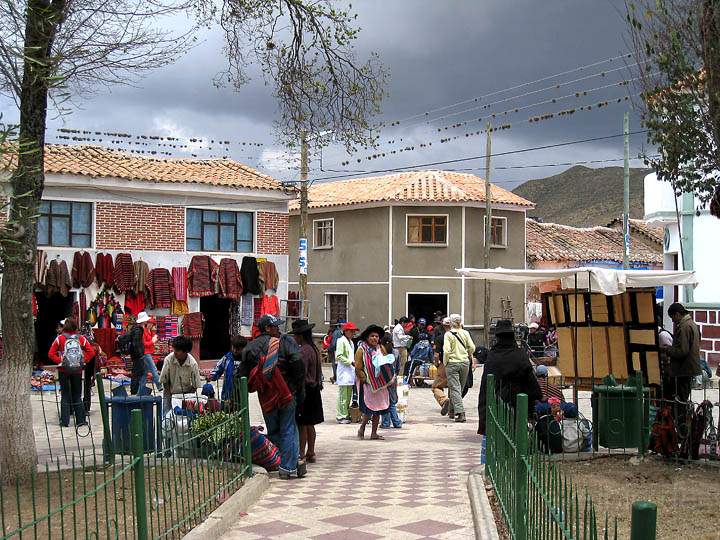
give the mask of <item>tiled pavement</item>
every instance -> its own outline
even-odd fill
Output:
[[[476,434],[476,387],[466,399],[468,424],[454,424],[441,416],[429,389],[411,389],[409,421],[401,430],[383,430],[386,441],[357,440],[357,425],[337,425],[333,414],[336,389],[335,385],[326,385],[323,397],[327,421],[318,427],[317,464],[309,464],[308,476],[300,480],[283,481],[271,476],[271,487],[256,505],[250,508],[247,515],[240,516],[231,531],[224,536],[224,540],[264,538],[333,540],[337,539],[358,540],[383,538],[402,539],[469,539],[475,537],[466,486],[468,471],[479,463],[479,438]]]

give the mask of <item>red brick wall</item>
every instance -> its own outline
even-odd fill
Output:
[[[261,211],[257,213],[257,243],[256,252],[260,254],[267,254],[288,255],[288,214],[264,212]]]
[[[720,310],[706,309],[700,309],[698,310],[691,310],[695,321],[699,325],[701,334],[701,352],[710,366],[718,366],[720,363]]]
[[[110,249],[177,251],[185,251],[185,216],[183,207],[171,206],[158,206],[97,202],[96,207],[95,228],[97,250]]]

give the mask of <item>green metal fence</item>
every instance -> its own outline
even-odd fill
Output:
[[[598,515],[590,494],[580,491],[569,476],[561,471],[557,464],[539,451],[537,439],[531,436],[528,427],[528,397],[524,394],[518,394],[516,408],[511,408],[496,396],[494,375],[487,376],[486,438],[486,473],[493,485],[502,516],[511,538],[518,540],[539,539],[592,540],[618,538],[617,520]],[[634,503],[631,539],[636,540],[655,540],[655,505],[648,503]]]
[[[91,453],[71,457],[69,467],[64,468],[59,457],[51,467],[48,463],[27,483],[0,488],[0,540],[31,538],[140,539],[179,538],[203,520],[243,484],[244,480],[252,474],[247,379],[240,380],[238,408],[228,413],[211,413],[194,422],[183,437],[163,436],[166,443],[147,453],[147,436],[141,409],[130,412],[130,453],[118,453],[111,436],[107,411],[103,407],[104,435],[102,456]],[[98,380],[99,388],[102,396],[102,381]]]

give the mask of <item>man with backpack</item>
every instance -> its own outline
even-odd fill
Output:
[[[61,391],[60,414],[60,427],[69,427],[71,409],[75,417],[76,427],[87,425],[85,406],[82,399],[83,382],[82,377],[85,364],[94,357],[95,351],[85,337],[78,334],[78,325],[75,319],[67,318],[63,326],[62,333],[55,339],[49,351],[48,356],[51,361],[58,365],[58,377]]]
[[[303,477],[306,473],[306,465],[304,461],[299,461],[299,434],[295,417],[296,408],[302,407],[305,396],[305,366],[301,358],[299,348],[294,339],[286,335],[280,335],[279,324],[283,321],[271,315],[262,315],[257,326],[262,334],[250,342],[244,350],[239,376],[248,377],[249,391],[257,392],[267,429],[268,438],[280,449],[281,461],[279,472],[280,479],[289,479],[294,476]]]

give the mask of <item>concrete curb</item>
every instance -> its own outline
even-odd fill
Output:
[[[258,467],[253,467],[254,475],[245,482],[243,486],[206,518],[207,519],[184,536],[182,540],[205,540],[209,538],[218,538],[224,534],[240,520],[240,514],[245,512],[258,501],[270,485],[269,475],[265,469]]]
[[[484,477],[484,465],[481,465],[471,470],[468,477],[467,485],[475,531],[475,538],[483,540],[499,540],[499,536],[493,512],[488,499],[483,479]]]

